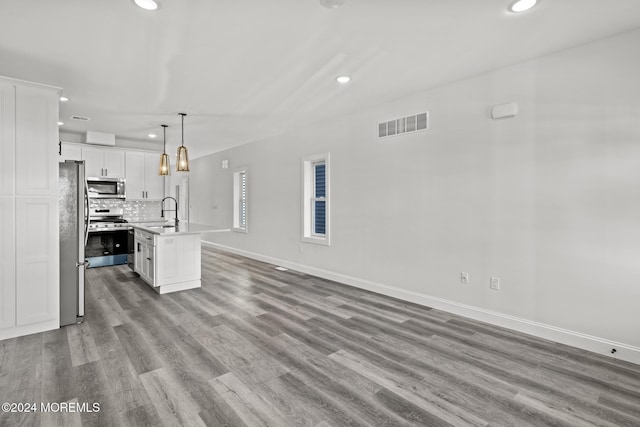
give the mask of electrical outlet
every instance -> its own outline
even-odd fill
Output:
[[[491,277],[490,280],[490,289],[495,290],[500,290],[500,279],[497,277]]]
[[[460,275],[460,283],[465,284],[469,284],[469,274],[466,272],[461,272]]]

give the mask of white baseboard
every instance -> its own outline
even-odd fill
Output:
[[[640,365],[640,348],[633,346],[533,321],[451,301],[366,280],[276,258],[202,240],[203,245],[283,267],[366,290],[455,314],[556,342]],[[611,353],[612,348],[616,350],[615,354]]]
[[[11,328],[0,330],[0,341],[2,340],[19,337],[32,334],[44,332],[60,328],[60,323],[59,319],[52,319],[50,320],[22,326],[18,326]]]

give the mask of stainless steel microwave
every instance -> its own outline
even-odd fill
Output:
[[[107,198],[124,199],[126,194],[125,191],[125,178],[94,177],[86,177],[89,196],[91,198]]]

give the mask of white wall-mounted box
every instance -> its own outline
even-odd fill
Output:
[[[111,146],[115,146],[115,136],[114,134],[92,131],[86,131],[86,143],[89,144],[102,145]]]

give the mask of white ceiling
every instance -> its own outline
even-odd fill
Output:
[[[317,0],[159,0],[160,8],[152,13],[136,7],[132,0],[0,0],[0,75],[60,86],[71,101],[61,105],[62,131],[76,133],[92,130],[113,133],[119,138],[148,141],[147,133],[163,134],[160,125],[168,123],[168,148],[179,145],[179,112],[185,112],[185,142],[194,157],[281,133],[290,127],[313,122],[391,100],[446,83],[624,31],[640,27],[640,0],[541,0],[532,11],[517,16],[506,11],[511,0],[349,0],[339,9],[324,9]],[[343,87],[335,82],[336,75],[349,74],[353,81]],[[69,119],[72,114],[90,117],[90,122],[75,122]]]

